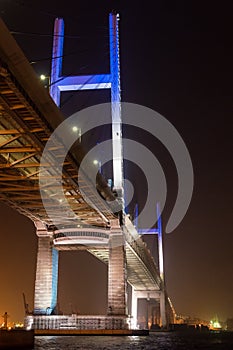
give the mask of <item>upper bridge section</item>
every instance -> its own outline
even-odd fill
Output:
[[[40,190],[48,192],[47,206],[56,218],[56,224],[64,226],[72,224],[72,218],[66,215],[66,207],[57,216],[57,208],[62,206],[52,195],[57,188],[52,189],[50,197],[49,192],[52,188],[39,188],[39,174],[41,165],[47,169],[48,176],[56,178],[55,159],[45,164],[40,164],[41,155],[46,144],[54,129],[65,119],[46,90],[42,85],[23,53],[0,18],[0,191],[0,200],[8,204],[33,220],[40,220],[49,226],[53,224],[42,203]],[[78,179],[79,162],[84,154],[80,145],[76,154],[68,153],[63,164],[62,184],[65,197],[69,206],[76,216],[75,220],[84,225],[93,225],[103,227],[108,227],[110,219],[115,218],[106,202],[101,201],[96,191],[95,186],[104,198],[110,200],[115,199],[105,181],[101,176],[97,176],[97,184],[93,184],[88,178],[87,174],[81,174],[79,179],[86,187],[90,205],[85,202],[79,190]],[[55,140],[51,148],[56,157],[56,163],[64,156],[65,149],[61,141]]]

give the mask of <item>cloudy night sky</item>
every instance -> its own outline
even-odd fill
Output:
[[[108,37],[108,15],[114,8],[120,15],[120,50],[122,101],[136,103],[153,109],[170,121],[182,137],[190,153],[194,170],[194,189],[191,204],[182,222],[171,234],[164,234],[165,277],[168,293],[174,305],[177,314],[195,316],[208,320],[217,315],[221,321],[233,316],[233,243],[232,220],[232,69],[232,1],[225,0],[221,2],[192,0],[164,1],[86,1],[70,0],[59,3],[53,0],[28,1],[1,0],[0,5],[0,15],[39,76],[43,73],[49,75],[51,60],[53,25],[56,17],[63,17],[65,22],[65,37],[63,69],[64,75],[107,73],[109,68]],[[22,293],[25,293],[29,307],[33,309],[33,294],[36,262],[37,240],[34,225],[29,219],[0,203],[1,232],[0,249],[0,313],[8,312],[12,321],[22,320],[24,313]],[[60,255],[58,296],[60,307],[64,312],[105,313],[107,305],[107,267],[85,252],[64,252]],[[138,138],[156,155],[163,168],[166,176],[168,189],[167,200],[163,214],[164,227],[171,213],[177,191],[177,177],[174,164],[161,145],[145,135]],[[109,92],[69,93],[63,96],[61,109],[66,118],[81,108],[108,101]],[[135,197],[141,211],[144,204],[144,187],[133,178],[134,170],[127,166],[125,170],[127,176],[137,187]]]

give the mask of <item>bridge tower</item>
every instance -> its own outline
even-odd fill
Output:
[[[140,235],[152,235],[157,238],[158,246],[158,263],[160,278],[162,283],[161,286],[160,291],[135,291],[133,287],[132,292],[132,313],[133,317],[134,327],[136,327],[137,323],[138,299],[146,299],[149,305],[150,300],[159,300],[159,305],[160,321],[159,323],[163,326],[167,326],[168,320],[166,309],[165,285],[164,272],[164,267],[163,244],[162,220],[161,216],[160,205],[158,202],[156,205],[156,209],[157,227],[150,229],[143,229],[139,228],[138,221],[138,204],[136,205],[134,217],[134,224],[137,230]],[[146,322],[148,326],[148,305],[147,307],[147,320]],[[153,316],[152,318],[152,325],[153,323]]]
[[[111,88],[112,139],[113,157],[113,177],[114,189],[117,193],[123,211],[124,210],[123,173],[122,136],[120,79],[119,40],[119,27],[118,29],[119,15],[113,11],[109,16],[109,35],[110,57],[110,74],[73,76],[62,76],[62,67],[64,36],[64,22],[62,18],[55,19],[50,85],[50,94],[57,106],[60,106],[60,95],[62,91],[92,90],[106,88]],[[42,228],[36,223],[38,239],[37,271],[36,276],[35,290],[34,313],[39,314],[49,315],[53,313],[56,305],[57,287],[58,251],[51,247],[51,237],[44,227]],[[108,278],[108,315],[127,316],[127,312],[126,273],[126,266],[125,245],[123,232],[120,225],[120,220],[116,219],[111,222],[109,245]],[[45,267],[42,263],[42,260],[47,262]]]
[[[110,73],[97,75],[67,76],[62,76],[62,66],[64,35],[64,22],[62,18],[55,19],[51,72],[50,81],[50,94],[57,106],[60,107],[60,95],[62,91],[70,91],[104,89],[111,89],[112,140],[113,160],[113,186],[117,194],[121,204],[121,210],[124,216],[124,186],[122,134],[121,100],[120,77],[119,40],[119,15],[113,12],[109,16],[109,35],[110,57]],[[41,223],[35,222],[38,238],[38,250],[35,288],[34,315],[50,315],[54,313],[56,308],[57,300],[58,258],[58,251],[53,245],[53,237]],[[120,218],[110,221],[110,230],[108,246],[109,253],[108,264],[108,306],[107,315],[113,319],[116,317],[123,319],[125,325],[128,313],[127,306],[127,276],[125,239]],[[137,304],[138,298],[156,299],[160,299],[160,310],[162,325],[166,326],[167,322],[166,317],[164,288],[159,291],[140,291],[132,289],[131,313],[133,318],[132,326],[137,326]],[[158,234],[159,244],[160,277],[163,283],[163,264],[162,241],[161,219],[159,215],[158,229],[155,234]]]

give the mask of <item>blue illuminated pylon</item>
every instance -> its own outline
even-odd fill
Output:
[[[158,202],[156,208],[157,214],[157,218],[158,236],[158,241],[159,259],[159,268],[161,280],[164,281],[164,266],[163,249],[163,244],[162,227],[161,215],[160,206]]]
[[[121,201],[122,209],[124,212],[123,173],[123,161],[122,138],[121,98],[120,79],[119,39],[119,29],[118,27],[119,15],[112,11],[109,16],[109,33],[110,55],[110,74],[71,76],[62,76],[62,69],[63,48],[64,38],[64,22],[62,18],[56,18],[54,26],[54,33],[52,59],[50,85],[50,94],[57,106],[60,106],[60,93],[63,91],[78,91],[82,90],[111,89],[111,102],[112,124],[112,137],[113,159],[113,186],[117,193],[118,197]]]
[[[163,254],[163,242],[162,225],[162,221],[159,202],[156,205],[157,224],[157,228],[149,229],[139,229],[138,226],[138,214],[139,216],[138,209],[138,205],[137,203],[135,207],[134,220],[134,224],[136,228],[138,233],[142,235],[150,234],[159,236],[158,237],[158,248],[159,266],[159,270],[162,281],[164,281],[164,268],[163,259],[164,261]]]

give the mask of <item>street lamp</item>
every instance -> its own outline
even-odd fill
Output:
[[[101,165],[102,167],[101,161],[100,161],[96,159],[92,161],[94,162],[92,163],[96,166],[97,166],[99,172],[101,173]]]
[[[77,138],[79,143],[81,143],[81,130],[82,129],[78,128],[76,125],[72,127],[72,131],[77,134]]]
[[[40,76],[40,80],[44,82],[45,89],[46,88],[48,88],[49,90],[50,86],[50,76],[49,76],[42,74]],[[46,85],[46,80],[48,82]]]

